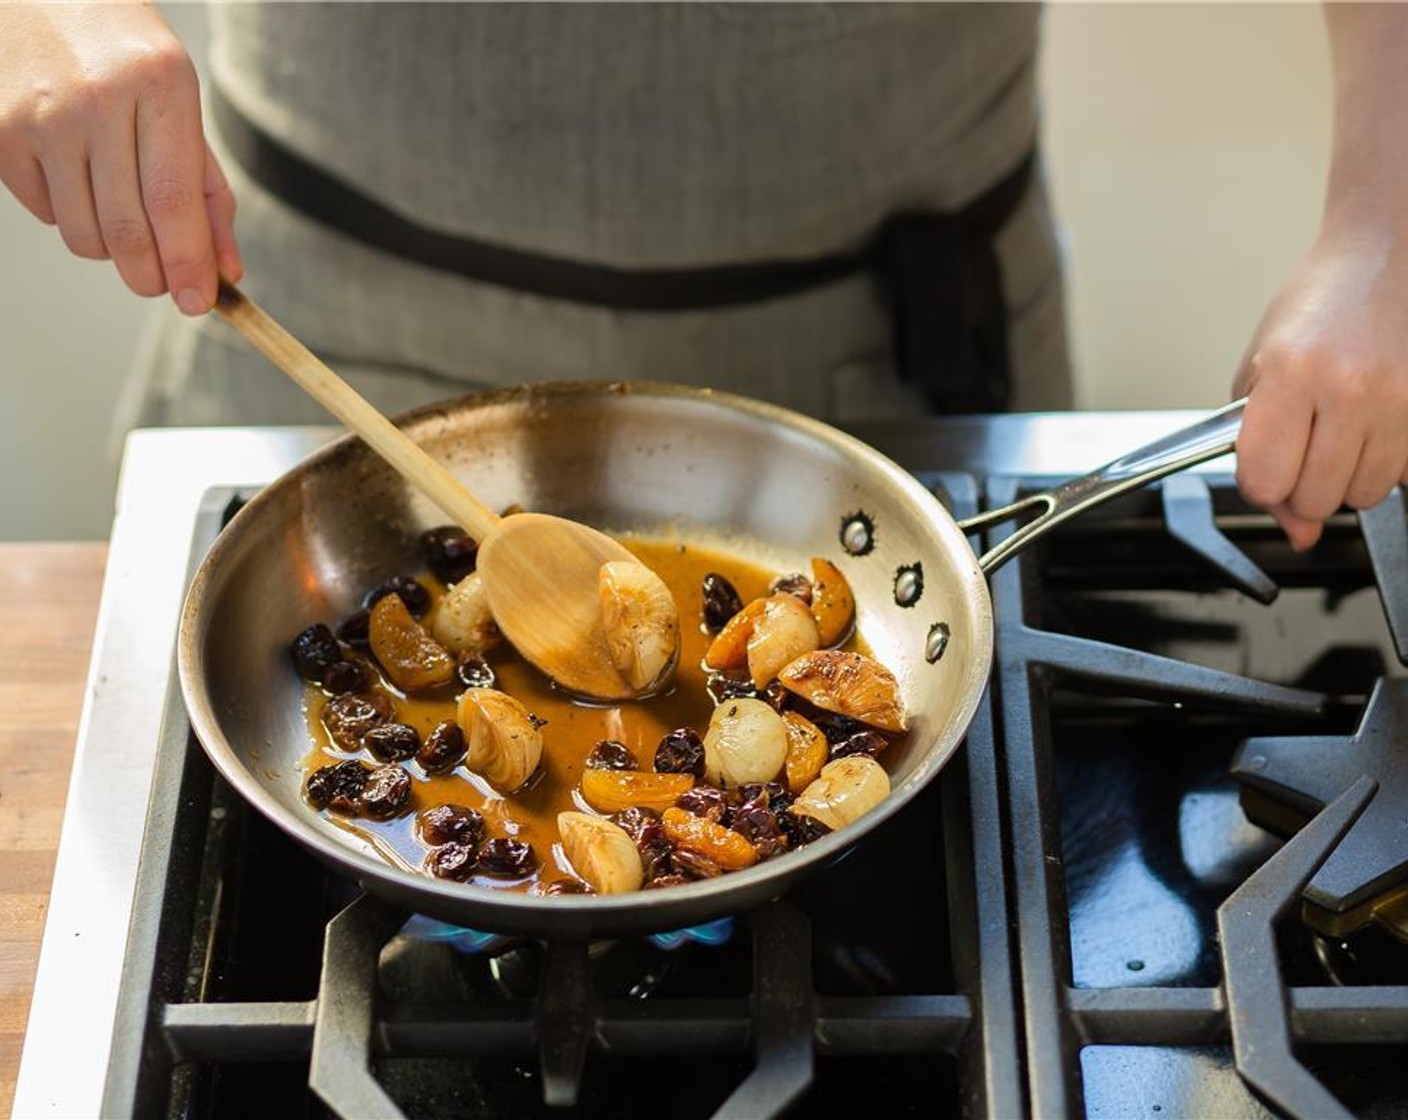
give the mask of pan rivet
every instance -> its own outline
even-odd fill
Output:
[[[932,664],[938,662],[946,650],[951,634],[949,626],[943,622],[938,622],[931,627],[928,633],[925,646],[925,658],[927,662]]]
[[[871,519],[863,512],[858,511],[845,516],[842,521],[840,539],[842,545],[852,556],[864,556],[874,548],[874,525]]]
[[[923,571],[920,562],[897,569],[894,581],[894,598],[897,605],[906,608],[911,607],[918,602],[923,592]]]

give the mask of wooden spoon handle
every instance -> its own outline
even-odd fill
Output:
[[[269,360],[357,435],[479,542],[485,539],[500,519],[497,515],[254,302],[233,286],[221,280],[215,310]]]

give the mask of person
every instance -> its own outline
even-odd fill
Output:
[[[180,42],[149,5],[10,6],[0,11],[0,180],[78,256],[110,260],[137,295],[168,294],[187,317],[164,316],[145,363],[141,420],[162,423],[288,422],[322,417],[209,315],[220,275],[237,283],[251,260],[250,290],[382,407],[392,411],[480,384],[567,377],[656,377],[729,387],[839,421],[921,412],[1063,407],[1071,402],[1059,265],[1035,146],[1037,10],[1028,5],[214,5],[210,131],[207,135],[195,69]],[[1403,318],[1406,147],[1396,135],[1407,82],[1408,6],[1326,5],[1336,97],[1332,157],[1322,227],[1256,326],[1233,389],[1250,397],[1238,445],[1237,481],[1248,501],[1272,512],[1296,548],[1309,548],[1337,508],[1376,505],[1408,472],[1408,358]],[[235,197],[243,204],[239,243],[234,234]]]

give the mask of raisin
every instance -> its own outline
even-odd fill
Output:
[[[786,811],[778,814],[778,823],[790,842],[791,846],[795,848],[811,843],[829,834],[832,830],[822,822],[808,815]]]
[[[372,769],[358,797],[362,813],[367,817],[378,820],[388,820],[402,812],[411,801],[411,780],[404,770],[395,765],[384,765]]]
[[[577,895],[591,893],[589,888],[583,883],[574,879],[559,879],[551,883],[541,892],[544,896]]]
[[[428,567],[445,584],[450,585],[460,581],[475,570],[477,554],[477,544],[462,528],[452,525],[446,525],[425,531],[421,536],[421,546]]]
[[[722,873],[722,868],[715,861],[697,853],[681,848],[674,853],[674,865],[678,873],[695,880],[717,877]]]
[[[413,727],[400,723],[388,723],[372,729],[363,736],[362,745],[376,758],[382,762],[398,761],[415,757],[421,746],[419,735]]]
[[[584,763],[588,769],[627,771],[638,770],[638,762],[632,752],[622,743],[616,740],[606,739],[597,742]]]
[[[829,760],[831,761],[850,756],[863,754],[873,758],[888,745],[888,741],[875,730],[863,730],[832,744],[829,751]]]
[[[429,593],[424,586],[409,576],[395,576],[388,579],[368,593],[363,599],[363,607],[369,610],[382,598],[389,594],[398,594],[413,617],[420,617],[428,610],[431,602]]]
[[[380,692],[364,695],[345,694],[333,697],[323,706],[322,719],[331,739],[338,748],[350,753],[358,751],[362,748],[361,740],[366,733],[390,720],[393,713],[391,701]]]
[[[342,814],[355,814],[358,807],[358,797],[367,781],[370,771],[364,764],[354,759],[321,767],[310,774],[305,783],[305,793],[310,803],[317,809],[329,808]]]
[[[361,661],[344,660],[329,666],[323,677],[323,687],[333,695],[362,692],[370,688],[372,683],[371,673]]]
[[[453,769],[465,757],[466,745],[462,729],[453,721],[446,720],[437,725],[427,737],[416,756],[416,760],[427,774],[443,774]]]
[[[702,737],[691,727],[681,727],[668,732],[659,742],[654,757],[654,770],[664,773],[688,773],[702,779],[704,772],[704,749]]]
[[[720,705],[730,700],[744,698],[757,698],[757,690],[751,680],[731,678],[722,674],[711,674],[705,687],[716,705]]]
[[[437,848],[430,853],[425,862],[432,876],[462,882],[466,881],[475,870],[476,852],[471,846],[456,842],[451,842]]]
[[[743,604],[737,591],[725,577],[716,573],[707,573],[702,580],[703,615],[706,627],[712,632],[718,632],[736,614],[743,609]]]
[[[366,609],[359,609],[341,622],[336,631],[338,639],[352,647],[363,652],[370,650],[369,634],[370,612]]]
[[[683,875],[676,873],[672,873],[646,880],[643,885],[643,889],[659,889],[674,886],[684,885],[691,881]]]
[[[537,862],[532,849],[526,842],[514,839],[493,839],[484,844],[479,852],[475,867],[477,872],[492,876],[510,878],[524,878],[533,872]]]
[[[291,643],[290,651],[297,670],[301,676],[310,681],[321,682],[329,668],[342,660],[342,652],[337,640],[327,626],[320,623],[303,630]]]
[[[801,573],[792,573],[777,578],[769,587],[769,594],[790,594],[810,606],[813,600],[813,586],[811,580]]]
[[[676,801],[676,807],[715,823],[723,823],[728,809],[726,796],[722,790],[712,786],[700,785],[682,794]]]
[[[494,688],[496,680],[496,676],[492,667],[482,654],[473,652],[464,652],[457,658],[456,676],[460,684],[467,688]]]
[[[455,804],[442,804],[422,811],[417,815],[416,826],[419,836],[427,845],[438,846],[454,842],[472,846],[477,844],[483,833],[484,823],[482,815],[474,809]]]
[[[765,702],[780,714],[792,705],[794,697],[778,680],[774,679],[758,694],[758,698]]]

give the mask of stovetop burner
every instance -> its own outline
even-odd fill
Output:
[[[992,578],[997,664],[966,744],[929,790],[840,861],[774,905],[742,916],[720,945],[639,941],[548,945],[432,929],[325,871],[222,784],[193,740],[174,691],[168,697],[102,1104],[104,1115],[597,1116],[953,1115],[976,1118],[1408,1116],[1408,947],[1391,935],[1403,925],[1403,847],[1389,826],[1402,803],[1393,743],[1408,700],[1408,526],[1401,494],[1361,517],[1339,514],[1313,553],[1292,554],[1270,519],[1243,506],[1228,476],[1202,470],[1124,498],[1067,526]],[[982,502],[995,506],[1122,445],[1177,419],[1070,417],[941,422],[943,462],[972,461],[988,467]],[[960,508],[976,506],[979,489],[964,475],[919,474]],[[881,447],[912,463],[933,463],[927,444],[909,434]],[[194,547],[202,555],[231,491],[211,498]],[[51,917],[51,934],[67,948],[66,917]],[[129,514],[125,534],[155,528]],[[56,915],[72,908],[56,886]]]
[[[1247,740],[1235,754],[1231,771],[1246,787],[1242,802],[1251,820],[1283,835],[1294,831],[1365,775],[1377,780],[1379,789],[1344,837],[1314,873],[1306,887],[1303,910],[1306,921],[1329,936],[1342,937],[1375,922],[1408,941],[1408,785],[1408,679],[1378,681],[1357,729],[1349,736],[1260,737]]]

